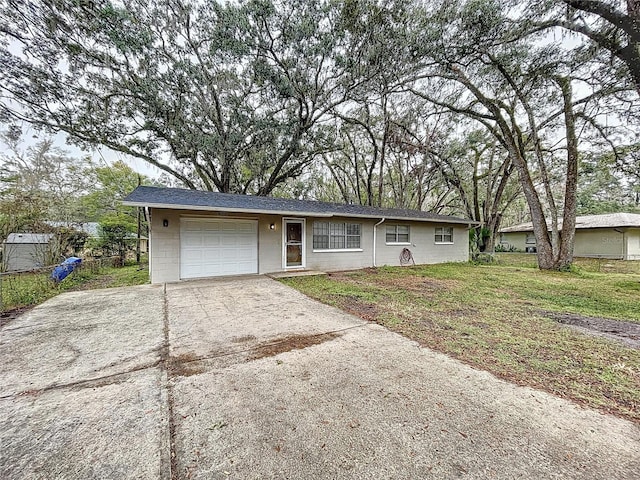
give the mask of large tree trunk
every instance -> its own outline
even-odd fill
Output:
[[[554,253],[543,208],[528,171],[526,168],[525,160],[520,157],[518,161],[513,161],[519,174],[519,180],[529,207],[533,225],[534,235],[536,239],[538,265],[540,269],[550,270],[555,268]]]
[[[564,118],[566,131],[567,153],[567,165],[563,220],[560,249],[556,261],[556,268],[561,269],[569,267],[573,260],[573,252],[575,240],[575,230],[577,203],[577,191],[578,169],[579,157],[577,145],[577,139],[575,127],[575,117],[572,104],[572,92],[570,80],[566,78],[558,78],[557,81],[561,88],[563,97],[564,109]]]
[[[487,223],[487,227],[491,233],[487,243],[485,251],[494,252],[495,250],[495,241],[500,225],[502,219],[502,215],[499,211],[501,201],[506,187],[514,167],[510,160],[511,159],[506,159],[502,167],[504,170],[496,191],[493,197],[491,208],[490,207]]]
[[[529,208],[537,247],[537,255],[538,265],[540,269],[548,270],[557,269],[558,265],[549,232],[543,206],[535,187],[528,167],[522,132],[516,127],[512,127],[503,114],[496,102],[484,95],[476,85],[469,80],[458,67],[449,67],[457,76],[459,81],[469,89],[473,94],[491,113],[501,134],[500,140],[507,150],[510,158],[518,173],[518,177]],[[569,192],[576,187],[568,186]],[[575,209],[573,222],[575,222]],[[515,122],[514,118],[510,119]]]

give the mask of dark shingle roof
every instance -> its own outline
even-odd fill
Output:
[[[409,220],[467,224],[475,224],[471,220],[435,214],[428,212],[413,210],[374,208],[366,206],[330,203],[324,202],[244,195],[170,188],[139,186],[123,200],[124,205],[164,208],[204,210],[210,211],[243,212],[328,217],[335,216],[369,218],[384,218],[392,220]]]

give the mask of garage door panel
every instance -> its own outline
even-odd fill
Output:
[[[181,242],[183,247],[185,248],[198,247],[202,246],[203,242],[202,236],[201,236],[200,232],[189,231],[182,235]]]
[[[254,230],[253,225],[249,224],[240,224],[242,225],[238,225],[238,231],[247,233],[255,231]]]
[[[220,229],[224,232],[235,232],[242,231],[242,226],[241,224],[225,222],[220,225]]]
[[[257,273],[257,220],[227,220],[183,219],[181,223],[181,278],[196,278],[214,276]]]
[[[237,237],[230,235],[229,235],[222,237],[220,242],[220,246],[224,248],[228,247],[232,247],[244,241],[242,238],[235,238]]]
[[[201,222],[196,221],[192,220],[184,220],[183,218],[182,225],[182,230],[185,231],[201,231],[203,230],[203,226]]]

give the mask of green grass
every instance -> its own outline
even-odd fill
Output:
[[[1,279],[2,307],[0,311],[5,312],[36,305],[65,291],[116,287],[145,284],[149,282],[147,268],[139,269],[137,265],[129,265],[122,267],[97,267],[93,266],[76,271],[57,284],[49,279],[50,272],[2,275]]]
[[[595,273],[625,273],[640,274],[640,261],[630,261],[616,260],[601,258],[594,258],[578,257],[574,259],[573,266],[574,270]],[[498,253],[494,255],[498,265],[506,265],[515,267],[532,268],[537,268],[537,262],[535,254],[513,253]]]
[[[568,273],[538,271],[533,264],[528,266],[499,259],[495,265],[443,264],[405,268],[387,267],[313,277],[296,277],[281,280],[312,297],[383,325],[423,344],[514,382],[535,387],[640,422],[640,352],[601,338],[583,334],[559,324],[552,319],[553,312],[640,322],[640,274],[601,273],[580,266]]]

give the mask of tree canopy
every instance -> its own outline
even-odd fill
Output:
[[[606,176],[595,173],[610,169],[622,189],[638,183],[640,52],[637,1],[549,0],[538,2],[483,0],[393,0],[385,3],[372,0],[317,1],[247,0],[236,2],[176,0],[74,2],[69,0],[30,2],[14,0],[0,6],[0,122],[18,124],[25,121],[48,132],[63,132],[81,146],[101,145],[144,160],[188,188],[261,195],[279,195],[420,209],[467,216],[481,223],[478,238],[489,247],[502,222],[528,217],[533,221],[541,268],[563,268],[571,263],[575,213],[597,207],[586,198]],[[627,195],[616,203],[631,208],[638,198]]]

